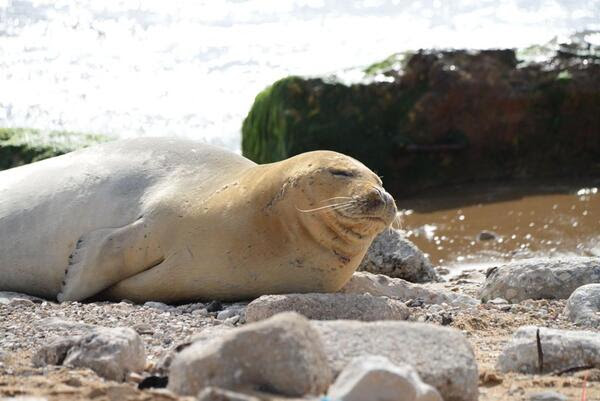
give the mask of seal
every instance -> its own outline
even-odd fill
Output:
[[[277,163],[259,165],[231,151],[189,140],[162,138],[141,138],[106,143],[57,157],[0,172],[0,289],[67,301],[78,301],[93,297],[112,300],[179,302],[198,300],[242,300],[269,294],[337,291],[349,280],[376,235],[390,225],[396,214],[394,199],[383,189],[379,177],[355,159],[330,151],[308,152]]]

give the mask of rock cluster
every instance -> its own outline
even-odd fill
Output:
[[[297,397],[308,401],[327,400],[345,401],[369,399],[365,394],[374,394],[381,400],[395,400],[396,393],[414,401],[465,401],[505,399],[494,392],[518,374],[535,375],[537,382],[549,374],[552,380],[584,370],[600,370],[600,338],[597,321],[599,284],[585,282],[595,279],[595,258],[575,258],[571,259],[514,261],[514,272],[503,267],[491,272],[483,288],[489,288],[501,281],[511,290],[530,273],[536,278],[541,265],[565,283],[575,277],[583,285],[571,292],[568,300],[528,299],[519,301],[503,292],[483,303],[467,294],[442,288],[456,289],[456,283],[414,284],[401,279],[358,271],[340,293],[266,295],[247,304],[212,302],[173,306],[151,301],[139,306],[129,303],[69,303],[57,304],[19,294],[0,293],[0,379],[70,372],[58,381],[69,384],[62,395],[86,386],[84,372],[107,380],[103,387],[79,394],[84,398],[129,399],[139,401],[152,399],[185,400],[191,399],[253,401]],[[506,391],[523,399],[560,399],[561,394],[537,391],[527,395],[512,383]],[[526,298],[547,284],[556,289],[556,280],[540,281],[530,281],[530,288],[519,287],[517,293]],[[22,348],[33,351],[22,359],[22,373],[15,373],[12,355]],[[16,387],[2,387],[0,395],[13,394]],[[475,293],[474,287],[461,287]],[[546,289],[534,293],[546,295]],[[574,330],[583,325],[587,330]]]

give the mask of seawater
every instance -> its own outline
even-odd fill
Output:
[[[491,183],[461,187],[449,187],[422,194],[415,198],[399,200],[398,205],[402,211],[401,228],[405,230],[409,239],[428,255],[433,265],[448,267],[452,272],[472,268],[479,268],[512,260],[536,257],[600,256],[600,180],[583,180],[579,182],[567,182]],[[479,234],[484,231],[493,233],[494,238],[482,241]]]
[[[362,68],[395,52],[423,48],[476,48],[521,47],[564,38],[578,30],[600,28],[600,0],[575,1],[571,0],[371,0],[357,1],[335,0],[210,0],[206,1],[122,0],[0,0],[0,127],[26,127],[102,133],[123,137],[161,135],[189,137],[221,145],[239,151],[241,124],[257,93],[277,79],[292,74],[326,76],[335,75],[345,80],[360,80]],[[588,38],[600,42],[600,35]]]

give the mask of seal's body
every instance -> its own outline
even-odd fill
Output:
[[[104,144],[28,165],[0,172],[0,290],[16,291],[60,300],[81,300],[94,296],[118,300],[175,302],[213,299],[232,300],[252,298],[263,294],[336,291],[351,277],[375,235],[391,223],[396,210],[392,199],[380,186],[379,178],[357,161],[341,154],[324,151],[306,153],[277,163],[258,165],[232,152],[189,140],[158,138],[141,138]]]

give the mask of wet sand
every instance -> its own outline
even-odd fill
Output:
[[[434,265],[447,267],[451,270],[463,270],[471,266],[479,267],[507,260],[539,256],[551,257],[565,255],[600,256],[600,181],[591,179],[586,181],[551,183],[491,184],[448,188],[419,195],[414,198],[401,200],[397,203],[402,212],[402,227],[413,242],[427,254]],[[490,232],[494,238],[483,240],[479,238],[481,232]]]

